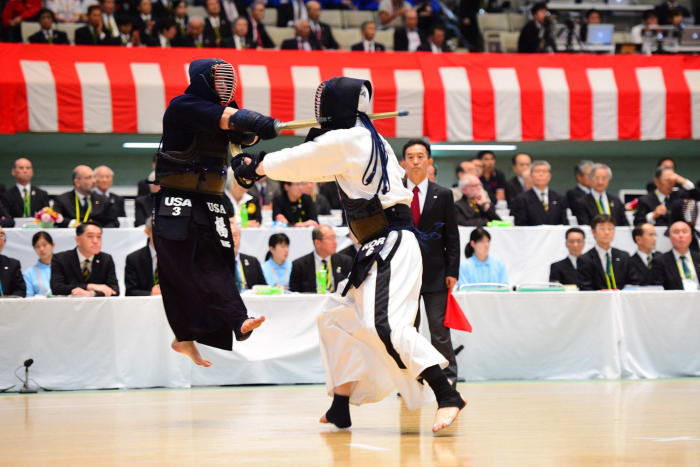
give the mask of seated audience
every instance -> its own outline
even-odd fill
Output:
[[[27,38],[30,43],[53,44],[69,44],[68,35],[64,32],[53,29],[55,19],[54,14],[51,10],[44,8],[39,11],[39,22],[41,29]]]
[[[338,284],[346,278],[352,266],[352,260],[347,256],[336,253],[337,242],[334,230],[330,226],[322,225],[314,228],[312,232],[314,251],[293,261],[289,284],[289,290],[293,292],[312,293],[317,293],[317,272],[324,269],[327,273],[326,290],[329,293],[335,292]]]
[[[255,182],[253,186],[247,192],[256,199],[259,205],[267,208],[271,207],[274,198],[278,196],[281,192],[280,182],[271,180],[264,176],[263,178]]]
[[[490,220],[501,220],[495,211],[494,205],[484,191],[480,181],[475,175],[467,174],[460,179],[459,184],[463,194],[462,198],[455,203],[455,218],[458,225],[465,226],[485,226]]]
[[[221,11],[221,6],[218,0],[206,0],[205,7],[208,16],[205,18],[204,41],[207,44],[212,44],[213,47],[220,47],[223,38],[232,36],[231,25],[225,16]]]
[[[413,52],[417,50],[427,39],[423,33],[418,29],[418,16],[416,11],[412,9],[406,12],[404,16],[405,20],[405,26],[396,28],[393,35],[394,47],[394,51],[406,51]]]
[[[54,13],[53,22],[68,23],[75,23],[82,20],[84,13],[84,6],[82,0],[47,0],[46,7]]]
[[[330,203],[326,197],[320,192],[316,183],[312,182],[305,182],[303,187],[302,192],[310,197],[314,203],[318,215],[331,215],[331,207]]]
[[[102,22],[104,27],[104,31],[113,43],[115,39],[119,38],[119,32],[114,14],[115,12],[115,0],[99,0],[101,8],[102,14]]]
[[[417,50],[420,51],[436,53],[449,52],[453,51],[445,41],[445,30],[443,25],[434,25],[431,29],[427,41],[423,42]]]
[[[135,199],[135,216],[134,227],[137,227],[146,223],[146,219],[152,216],[154,195],[160,191],[160,186],[154,183],[149,183],[150,194],[139,196]],[[155,182],[155,171],[152,171],[147,180],[151,182]]]
[[[595,9],[591,9],[586,12],[585,22],[580,26],[579,35],[581,41],[585,43],[587,40],[588,24],[601,24],[601,15],[599,11]]]
[[[108,199],[93,191],[95,187],[95,176],[93,171],[89,166],[79,165],[73,171],[73,181],[74,189],[55,197],[53,209],[62,215],[64,220],[58,227],[74,227],[81,222],[95,221],[105,227],[119,227],[119,222]]]
[[[482,160],[478,156],[474,156],[470,161],[473,167],[474,174],[479,178],[480,182],[484,172],[484,164]],[[482,185],[489,197],[489,198],[494,206],[497,202],[496,194],[489,185],[484,185],[482,182]]]
[[[116,275],[114,261],[110,255],[101,251],[102,247],[102,229],[100,225],[92,221],[88,221],[79,224],[76,229],[76,248],[55,254],[52,259],[50,284],[53,295],[68,295],[80,297],[109,296],[119,296],[119,287]]]
[[[177,37],[182,37],[186,35],[189,22],[189,18],[187,10],[187,2],[184,0],[176,0],[173,4],[174,6],[173,11],[174,13],[173,18],[176,24],[177,32]],[[203,25],[203,19],[202,22]]]
[[[159,19],[156,23],[155,29],[156,33],[151,36],[145,36],[142,41],[144,45],[152,47],[168,48],[174,46],[178,43],[175,39],[177,35],[177,29],[175,23],[171,17],[164,17]]]
[[[663,167],[656,170],[654,176],[654,183],[656,188],[652,193],[639,197],[637,205],[637,211],[634,218],[635,224],[647,222],[657,226],[667,226],[671,224],[671,215],[670,217],[671,204],[677,199],[682,199],[688,197],[687,191],[694,190],[695,186],[691,181],[675,173],[673,169],[669,167]],[[679,190],[673,190],[679,184],[682,188]]]
[[[687,290],[691,291],[698,290],[698,278],[700,274],[700,253],[689,249],[692,237],[691,228],[686,222],[679,221],[670,225],[669,235],[672,246],[671,250],[654,258],[652,262],[652,284],[663,286],[665,290]]]
[[[31,183],[33,176],[33,167],[31,161],[25,158],[19,158],[14,163],[11,173],[15,181],[15,185],[5,193],[5,204],[7,209],[12,217],[32,217],[43,208],[49,206],[49,198],[48,193],[37,186]]]
[[[500,201],[505,199],[505,188],[506,184],[505,175],[499,170],[495,168],[495,154],[490,151],[481,151],[477,154],[477,158],[482,161],[483,167],[482,174],[480,178],[481,183],[495,193],[496,199]]]
[[[280,2],[277,8],[277,27],[290,27],[297,23],[300,20],[308,20],[308,14],[303,0],[290,0],[287,2]]]
[[[139,32],[141,42],[147,41],[146,36],[153,36],[155,33],[155,21],[156,19],[152,13],[153,6],[150,0],[141,0],[138,2],[137,13],[133,18],[132,25],[134,30]]]
[[[229,220],[234,244],[235,266],[235,279],[237,288],[241,293],[243,290],[250,289],[256,285],[267,285],[259,261],[253,256],[239,253],[241,240],[241,234],[240,229],[236,224],[232,216]]]
[[[140,45],[140,34],[133,29],[133,21],[130,16],[123,14],[118,14],[116,18],[117,25],[120,34],[118,38],[119,44],[126,47],[134,47]]]
[[[696,228],[698,218],[700,214],[700,206],[696,199],[678,199],[671,204],[671,224],[672,224],[678,221],[683,221],[687,223],[691,229],[691,239],[690,249],[694,251],[700,251],[700,233]],[[700,179],[697,183],[700,184]]]
[[[547,161],[534,161],[531,166],[531,175],[533,188],[517,196],[512,202],[511,213],[514,217],[514,225],[519,226],[556,225],[568,225],[567,208],[566,198],[553,190],[549,189],[549,183],[551,179],[551,167]]]
[[[585,233],[579,227],[572,227],[567,230],[565,235],[566,243],[566,247],[569,251],[569,255],[563,259],[550,265],[549,281],[567,285],[577,284],[578,280],[578,275],[577,271],[578,261],[585,245]]]
[[[515,197],[531,188],[532,184],[530,176],[530,171],[532,160],[531,156],[529,154],[521,152],[512,157],[512,169],[515,175],[505,185],[505,195],[508,206]]]
[[[654,10],[645,10],[642,15],[642,23],[632,27],[630,31],[630,38],[632,43],[639,44],[643,44],[646,38],[651,38],[655,35],[656,31],[654,27],[659,25],[657,16]]]
[[[269,247],[269,251],[266,255],[266,260],[262,266],[262,270],[266,284],[284,288],[285,290],[289,288],[289,283],[292,265],[288,258],[290,241],[288,236],[283,233],[277,233],[270,236],[268,243]]]
[[[2,27],[0,31],[2,34],[2,39],[7,42],[22,42],[21,25],[22,21],[30,21],[35,17],[42,7],[42,2],[39,0],[10,0],[2,3],[4,7],[2,10]]]
[[[574,188],[567,191],[566,195],[568,208],[571,210],[574,216],[578,216],[578,208],[582,198],[589,194],[591,189],[590,172],[594,164],[592,161],[586,160],[581,160],[574,168],[574,173],[577,184]]]
[[[666,1],[656,6],[654,10],[658,19],[659,24],[663,25],[667,25],[671,24],[671,14],[673,10],[678,10],[682,18],[683,17],[691,17],[690,11],[685,7],[681,4],[679,0],[666,0]]]
[[[0,198],[0,227],[14,227],[15,223],[14,219],[11,215],[9,211],[4,205]]]
[[[655,251],[656,241],[657,236],[656,231],[653,225],[649,223],[636,224],[632,231],[632,236],[633,240],[637,246],[637,251],[631,257],[631,267],[636,269],[638,276],[642,279],[639,285],[650,285],[652,280],[651,272],[652,264],[652,260],[661,254]]]
[[[137,197],[149,194],[151,193],[149,179],[148,178],[141,180],[137,183]],[[152,167],[153,171],[149,172],[149,174],[155,174],[156,156],[154,155],[152,159]]]
[[[333,36],[331,28],[328,24],[320,21],[321,9],[321,4],[314,0],[310,0],[306,4],[308,20],[311,30],[311,34],[321,45],[323,49],[340,49],[338,44]]]
[[[153,245],[152,226],[152,218],[148,217],[145,222],[144,232],[147,237],[147,242],[146,246],[127,255],[124,278],[125,282],[125,296],[142,296],[161,295],[159,280],[157,256],[156,251]]]
[[[48,232],[40,231],[35,234],[32,238],[32,246],[38,257],[38,261],[34,266],[29,268],[24,271],[23,276],[26,286],[26,297],[42,295],[47,297],[52,295],[50,283],[51,275],[51,262],[53,257],[54,245],[54,241]]]
[[[472,284],[508,284],[507,276],[505,266],[502,261],[495,258],[490,255],[490,246],[491,236],[487,230],[482,227],[478,227],[471,232],[469,241],[466,246],[465,253],[467,260],[460,265],[458,284],[457,285],[458,289],[465,285]]]
[[[273,201],[272,205],[273,213],[272,217],[274,221],[290,226],[299,227],[318,226],[317,212],[316,208],[310,196],[303,194],[304,182],[282,182],[282,192]]]
[[[25,297],[26,293],[26,285],[22,275],[21,266],[18,260],[0,254],[0,293],[0,297],[5,296],[12,296]],[[6,241],[6,234],[0,226],[0,253],[3,251]]]
[[[102,13],[99,5],[92,5],[88,7],[87,14],[87,25],[83,27],[76,29],[75,34],[75,45],[113,45],[112,38],[105,32],[102,17]]]
[[[113,184],[113,179],[114,173],[108,166],[100,166],[95,169],[96,185],[94,192],[105,197],[109,200],[112,210],[117,217],[125,217],[126,215],[124,205],[124,199],[110,190]]]
[[[656,165],[656,169],[667,168],[672,168],[675,173],[676,168],[675,164],[675,160],[669,157],[664,157],[660,159]],[[646,189],[648,193],[652,193],[656,190],[656,186],[653,180],[646,184]],[[681,187],[676,187],[679,188]]]
[[[361,26],[361,32],[363,39],[362,41],[352,45],[351,50],[355,51],[376,52],[386,51],[385,45],[381,43],[375,42],[374,38],[376,33],[376,24],[372,21],[364,21]]]
[[[188,23],[186,33],[185,35],[178,35],[173,41],[173,46],[178,47],[194,47],[198,48],[205,47],[215,47],[215,43],[209,43],[205,42],[206,39],[203,33],[204,31],[204,21],[201,17],[193,16]]]
[[[275,44],[268,34],[263,22],[265,13],[265,3],[262,1],[257,1],[251,6],[249,19],[250,25],[248,33],[248,41],[253,44],[257,48],[275,48]]]
[[[591,169],[590,175],[591,185],[591,192],[587,195],[579,198],[579,203],[577,207],[577,219],[579,225],[587,225],[591,224],[592,220],[596,215],[603,214],[610,215],[616,226],[628,226],[629,224],[625,214],[625,207],[621,200],[606,190],[612,178],[612,172],[609,166],[602,164],[594,164]]]
[[[233,175],[233,170],[229,167],[225,186],[223,202],[227,215],[234,218],[237,225],[241,226],[241,209],[245,209],[247,216],[247,223],[246,227],[259,227],[262,222],[262,212],[256,199],[247,192],[247,189],[239,185]]]
[[[291,39],[287,39],[282,42],[280,49],[283,50],[303,50],[307,51],[314,50],[321,50],[322,46],[315,37],[311,35],[311,30],[307,20],[300,20],[295,23],[295,37]]]
[[[595,242],[594,247],[580,257],[578,264],[578,280],[577,284],[580,290],[597,290],[622,289],[629,284],[639,285],[643,279],[637,275],[637,271],[632,267],[629,254],[621,250],[611,247],[615,232],[615,222],[609,214],[600,214],[593,217],[591,227]]]
[[[404,25],[404,16],[410,12],[416,13],[416,27],[417,25],[417,13],[410,3],[404,0],[381,0],[378,7],[380,23],[383,29],[398,28]]]
[[[233,35],[228,37],[223,38],[221,46],[227,48],[232,48],[240,50],[255,48],[255,45],[248,40],[249,25],[247,19],[243,17],[238,17],[233,23]]]
[[[521,32],[518,41],[518,53],[549,53],[557,51],[555,42],[552,35],[552,22],[548,17],[548,10],[545,2],[535,3],[531,8],[531,11],[533,19],[526,23]]]

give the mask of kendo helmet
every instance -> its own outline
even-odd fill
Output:
[[[221,105],[226,106],[230,105],[233,101],[237,86],[237,75],[234,67],[229,63],[220,59],[201,59],[193,61],[190,65],[190,89],[194,91],[199,89],[203,81],[212,98],[215,98]]]
[[[323,129],[345,129],[354,127],[359,114],[368,112],[372,94],[371,81],[345,77],[335,77],[321,83],[317,89],[315,97],[315,117]]]

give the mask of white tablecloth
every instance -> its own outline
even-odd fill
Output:
[[[203,355],[215,364],[207,369],[196,367],[185,357],[170,350],[169,345],[173,336],[167,324],[160,299],[156,297],[13,299],[0,299],[0,389],[18,383],[13,373],[25,359],[34,358],[31,375],[42,387],[53,389],[134,388],[161,386],[170,387],[188,387],[193,385],[323,383],[324,371],[320,356],[316,319],[329,301],[328,296],[291,295],[267,297],[244,295],[250,314],[267,316],[267,322],[247,341],[234,344],[234,352],[226,352],[201,345]],[[641,292],[494,293],[476,292],[455,294],[474,327],[474,333],[453,332],[453,344],[466,346],[458,357],[460,375],[468,380],[525,379],[649,378],[700,375],[700,292]]]

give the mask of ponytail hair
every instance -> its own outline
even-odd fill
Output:
[[[485,237],[491,240],[491,236],[487,230],[482,227],[477,227],[471,232],[469,240],[465,248],[465,254],[466,258],[470,258],[474,253],[474,249],[471,243],[472,241],[476,243]]]
[[[290,241],[289,237],[283,233],[275,233],[269,237],[268,244],[269,248],[273,248],[280,244],[284,244],[289,245]],[[265,261],[269,260],[272,255],[269,249],[265,256]]]

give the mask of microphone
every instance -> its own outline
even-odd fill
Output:
[[[37,389],[33,388],[29,386],[29,368],[34,362],[32,358],[25,360],[23,364],[25,368],[25,378],[23,382],[23,385],[19,392],[23,394],[33,393],[37,393]]]

